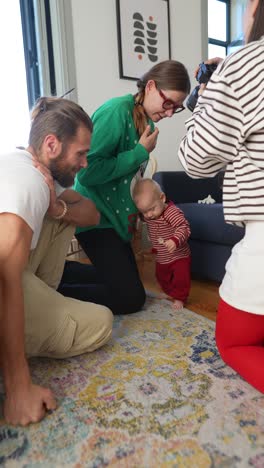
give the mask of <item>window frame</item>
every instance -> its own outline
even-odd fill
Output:
[[[208,44],[220,46],[225,48],[226,54],[227,56],[228,52],[228,46],[230,45],[231,39],[231,4],[230,0],[216,0],[226,4],[226,41],[223,41],[215,39],[211,37],[208,37]]]
[[[39,56],[38,51],[36,30],[35,15],[35,11],[33,3],[26,0],[20,0],[20,9],[22,30],[26,76],[27,85],[28,101],[29,108],[31,108],[36,99],[40,96],[41,90],[40,76],[39,69]]]
[[[63,0],[20,0],[20,7],[25,61],[29,108],[30,110],[40,96],[59,96],[64,94],[71,89],[75,89],[66,98],[76,101],[77,99],[75,60],[73,41],[73,35],[72,12],[70,2]]]

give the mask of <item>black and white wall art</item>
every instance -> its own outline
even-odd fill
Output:
[[[118,41],[119,53],[119,66],[120,78],[131,79],[137,79],[143,75],[147,70],[157,63],[170,58],[170,29],[169,0],[116,0]]]

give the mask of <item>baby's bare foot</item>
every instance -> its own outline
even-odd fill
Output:
[[[173,309],[177,310],[181,310],[182,309],[184,305],[182,301],[175,299],[173,302],[173,306],[172,304]]]

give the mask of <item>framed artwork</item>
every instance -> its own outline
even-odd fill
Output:
[[[119,57],[119,66],[120,78],[127,79],[136,80],[157,63],[171,58],[170,39],[170,27],[169,0],[116,0],[117,22]]]

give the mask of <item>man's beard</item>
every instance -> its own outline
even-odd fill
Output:
[[[71,187],[74,183],[75,176],[74,178],[69,168],[68,170],[63,167],[63,162],[64,156],[65,155],[61,154],[55,160],[51,160],[50,163],[49,169],[51,173],[53,178],[63,187],[66,188]]]

